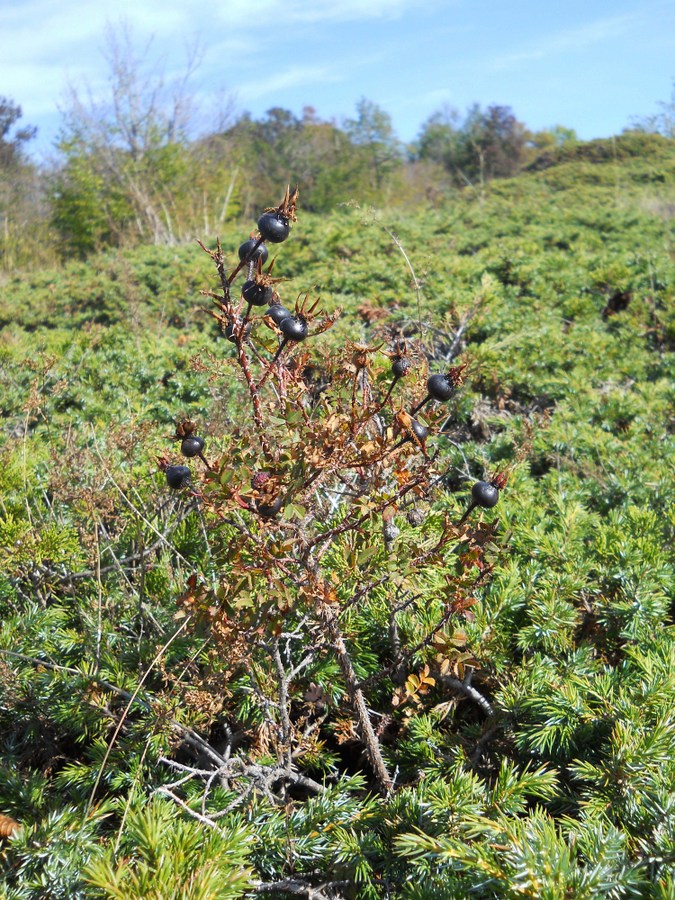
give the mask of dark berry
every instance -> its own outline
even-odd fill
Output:
[[[308,326],[306,320],[300,316],[291,316],[283,318],[279,324],[279,328],[284,336],[287,340],[299,342],[304,340],[308,334]]]
[[[247,280],[242,287],[242,296],[245,301],[256,306],[262,306],[269,303],[273,297],[273,290],[271,286],[264,285],[259,283],[254,280]]]
[[[260,259],[263,264],[267,261],[268,255],[268,250],[264,243],[259,244],[251,256],[251,252],[258,242],[254,239],[249,239],[240,245],[238,252],[239,258],[242,261],[256,262]]]
[[[168,486],[173,489],[179,489],[186,485],[190,481],[191,477],[190,469],[186,466],[180,465],[171,465],[166,467],[165,471],[165,475]]]
[[[289,310],[279,303],[272,303],[267,310],[267,314],[275,324],[279,325],[283,319],[289,318],[292,314]]]
[[[492,484],[482,481],[477,481],[472,488],[472,498],[475,504],[484,508],[492,508],[497,504],[499,497],[499,489]]]
[[[258,514],[263,518],[270,518],[277,514],[281,508],[282,504],[282,498],[278,496],[275,500],[267,504],[257,504],[256,507]]]
[[[280,243],[286,240],[290,232],[290,225],[288,219],[280,213],[276,212],[266,212],[262,214],[258,221],[257,226],[263,240],[272,243]]]
[[[406,357],[396,357],[392,363],[392,373],[397,378],[403,377],[408,374],[408,373],[412,367],[411,361]]]
[[[443,402],[449,400],[455,391],[455,387],[445,374],[436,374],[429,377],[427,383],[427,390],[430,397],[435,400]]]
[[[181,453],[185,456],[189,458],[197,456],[202,453],[205,443],[203,438],[193,435],[184,437],[181,443]]]
[[[428,428],[420,423],[418,420],[413,418],[411,420],[410,427],[413,433],[420,443],[423,443],[426,439],[428,435]]]

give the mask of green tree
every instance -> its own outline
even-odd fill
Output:
[[[44,189],[42,172],[28,157],[27,146],[37,133],[37,129],[30,125],[19,126],[19,121],[22,117],[22,107],[7,97],[0,97],[0,270],[9,271],[30,261],[43,262],[48,255],[50,242],[44,231],[45,217]]]
[[[497,177],[507,177],[515,175],[523,161],[526,144],[526,127],[517,120],[510,107],[494,105],[483,111],[476,104],[468,112],[463,129],[463,146],[466,159],[466,165],[471,175],[479,177],[481,182]]]
[[[478,179],[481,183],[492,178],[513,176],[519,170],[526,158],[528,133],[526,127],[518,121],[510,107],[495,105],[483,110],[475,103],[467,112],[461,124],[459,114],[454,110],[443,110],[431,116],[424,125],[417,142],[419,158],[442,163],[459,184]]]
[[[100,242],[122,244],[141,240],[159,244],[171,244],[194,238],[198,223],[205,221],[207,229],[220,220],[231,199],[233,179],[222,141],[204,154],[204,142],[194,142],[196,126],[194,104],[188,86],[197,63],[195,55],[189,58],[183,77],[167,84],[160,68],[148,62],[148,48],[138,54],[128,29],[108,30],[106,57],[110,74],[110,95],[104,102],[82,97],[76,88],[71,89],[59,146],[63,163],[54,180],[54,221],[70,251],[86,255]]]
[[[267,111],[262,119],[254,120],[245,113],[224,137],[233,143],[240,168],[249,176],[242,200],[244,211],[248,214],[266,205],[271,192],[281,183],[300,186],[303,208],[313,211],[326,211],[355,196],[361,199],[372,196],[375,184],[371,145],[356,143],[352,135],[330,122],[322,120],[312,107],[304,107],[301,118],[286,109],[276,107]],[[380,175],[384,177],[384,168],[380,166]]]
[[[244,113],[224,136],[232,141],[236,149],[235,153],[240,165],[246,169],[247,174],[245,191],[242,199],[245,212],[251,215],[254,210],[267,203],[266,199],[279,183],[294,183],[299,180],[295,168],[295,155],[303,125],[293,113],[280,107],[272,107],[260,120],[253,120],[249,113]]]
[[[390,115],[375,103],[363,97],[356,104],[356,118],[345,120],[344,129],[353,144],[361,150],[360,154],[366,169],[370,175],[370,187],[377,193],[381,192],[386,182],[402,165],[403,153],[401,145],[395,133]]]
[[[0,168],[7,169],[25,162],[25,145],[37,135],[37,127],[28,125],[15,130],[13,136],[11,133],[18,121],[22,116],[22,108],[7,97],[0,96]]]
[[[668,138],[675,138],[675,83],[674,81],[671,92],[671,96],[669,100],[659,102],[659,112],[654,114],[642,117],[634,117],[628,130],[642,131],[649,133],[656,133]]]

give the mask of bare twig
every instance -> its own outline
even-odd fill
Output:
[[[273,882],[260,883],[255,886],[254,891],[259,894],[270,893],[277,897],[281,894],[288,894],[304,896],[308,900],[341,900],[340,896],[334,892],[336,888],[349,887],[351,883],[346,881],[334,881],[324,882],[316,887],[312,887],[305,882],[298,879],[290,878]],[[326,890],[331,890],[330,896],[323,892]]]
[[[179,806],[191,816],[206,825],[217,830],[218,825],[208,816],[199,813],[193,809],[172,791],[163,785],[155,790],[155,792],[169,797]]]
[[[479,691],[466,681],[462,681],[451,676],[446,675],[439,677],[442,683],[476,703],[485,713],[489,717],[494,717],[494,710],[489,702]]]
[[[272,646],[272,657],[277,675],[277,682],[278,700],[277,707],[279,711],[281,730],[281,752],[285,763],[289,766],[292,758],[292,749],[293,727],[291,723],[289,712],[289,699],[288,690],[290,677],[284,668],[279,648],[279,639],[274,639]]]
[[[368,710],[363,692],[359,686],[355,671],[341,631],[335,610],[328,604],[324,604],[320,610],[320,614],[327,627],[331,641],[331,646],[335,651],[344,679],[349,698],[357,718],[362,739],[372,766],[379,786],[382,793],[387,794],[392,790],[393,784],[382,755],[379,741],[371,724]]]

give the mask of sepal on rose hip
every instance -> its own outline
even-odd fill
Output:
[[[291,194],[290,187],[288,187],[282,201],[278,207],[265,210],[258,220],[257,225],[262,240],[271,243],[280,243],[286,240],[290,233],[291,223],[296,220],[295,212],[297,201],[298,191],[297,187]]]

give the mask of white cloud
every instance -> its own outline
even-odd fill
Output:
[[[136,47],[141,53],[150,39],[149,60],[161,57],[168,73],[185,71],[184,45],[192,43],[204,46],[204,62],[210,74],[236,69],[238,79],[251,80],[240,87],[241,97],[252,99],[280,89],[306,84],[344,80],[340,74],[325,67],[293,65],[292,58],[302,54],[302,46],[295,47],[289,42],[288,29],[341,22],[362,22],[396,18],[416,6],[415,0],[225,0],[220,5],[188,4],[183,0],[138,0],[121,8],[117,0],[66,0],[58,5],[51,0],[0,0],[0,57],[3,63],[3,91],[36,110],[53,109],[67,81],[97,85],[105,78],[106,66],[101,57],[106,45],[105,30],[108,25],[118,29],[123,22],[129,26]],[[278,50],[279,74],[264,85],[253,83],[252,74],[264,54],[274,50],[282,32],[284,43]],[[433,5],[444,0],[427,0]]]
[[[415,8],[417,4],[408,0],[351,0],[317,0],[317,2],[308,2],[300,0],[300,2],[290,3],[288,11],[294,20],[306,22],[349,21],[370,19],[395,18],[399,16],[409,7]],[[284,6],[284,12],[288,7]]]
[[[216,10],[216,14],[223,23],[237,26],[254,24],[259,28],[266,26],[273,27],[277,24],[341,22],[397,18],[407,10],[419,8],[419,4],[414,0],[229,0]],[[435,5],[433,0],[428,0],[425,14],[430,14],[430,6]]]
[[[628,15],[608,17],[540,39],[535,46],[522,51],[499,57],[493,62],[493,69],[500,70],[514,68],[521,64],[546,58],[552,55],[577,51],[609,40],[613,40],[625,34],[635,23],[638,15]]]
[[[268,95],[272,95],[276,92],[290,88],[305,86],[309,87],[321,83],[334,83],[343,80],[337,72],[327,67],[291,65],[272,76],[239,85],[237,89],[238,96],[244,101],[250,101]]]
[[[73,60],[72,53],[87,57],[98,55],[105,42],[104,33],[107,25],[117,26],[126,21],[141,44],[155,34],[158,38],[181,37],[197,31],[190,27],[191,16],[183,0],[141,0],[130,6],[121,14],[119,4],[111,0],[100,0],[96,5],[78,0],[57,4],[43,0],[28,0],[11,6],[0,0],[0,55],[5,65],[24,59],[30,61],[59,58]]]

